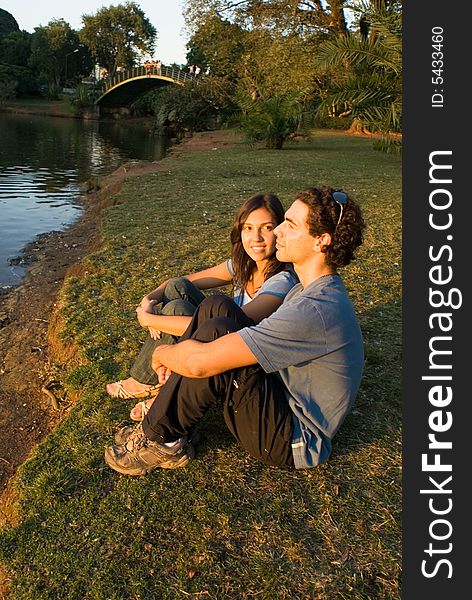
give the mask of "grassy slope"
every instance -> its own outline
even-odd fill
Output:
[[[290,145],[283,151],[254,150],[241,144],[223,149],[185,153],[165,159],[166,171],[129,181],[119,195],[119,203],[106,211],[103,247],[87,259],[87,273],[79,279],[70,278],[62,294],[67,338],[76,340],[84,362],[67,376],[68,389],[80,390],[80,399],[60,426],[21,469],[17,482],[20,492],[20,524],[0,535],[0,553],[14,574],[12,597],[24,599],[222,598],[379,599],[399,597],[401,480],[400,431],[401,210],[400,158],[372,151],[371,140],[318,131],[311,141]],[[366,372],[356,406],[336,437],[332,459],[315,470],[295,472],[268,468],[251,459],[233,443],[216,408],[205,417],[197,459],[187,469],[158,472],[142,480],[112,473],[103,463],[103,448],[110,443],[117,425],[127,419],[129,404],[111,400],[102,392],[107,381],[125,376],[143,334],[135,323],[133,307],[143,294],[165,278],[202,268],[227,258],[229,223],[240,202],[258,191],[277,191],[287,207],[299,189],[318,182],[344,188],[361,203],[369,228],[359,259],[344,271],[344,279],[358,310],[366,344]]]

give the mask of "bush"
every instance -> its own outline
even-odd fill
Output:
[[[49,83],[47,86],[46,91],[46,96],[48,100],[58,100],[60,97],[61,90],[57,84],[53,83]]]
[[[284,94],[266,98],[254,99],[247,95],[240,95],[238,101],[240,112],[234,116],[249,143],[264,141],[267,149],[281,149],[286,141],[292,134],[305,132],[308,128],[309,114],[305,111],[302,99],[296,94]]]
[[[353,116],[348,116],[342,117],[336,116],[316,115],[314,122],[315,127],[321,128],[347,130],[352,126]]]
[[[96,92],[85,85],[80,85],[75,88],[74,94],[70,97],[69,101],[73,108],[75,114],[81,115],[93,106],[95,97],[96,97]]]
[[[16,93],[18,96],[31,95],[35,95],[39,93],[39,88],[37,80],[30,69],[26,67],[4,64],[0,64],[0,80],[4,85],[8,82],[16,82]]]
[[[197,83],[189,83],[183,86],[174,86],[166,88],[159,94],[154,105],[155,123],[155,130],[177,136],[182,135],[184,131],[204,131],[210,128],[217,118],[218,114],[218,107],[213,103],[211,98],[205,96]]]
[[[6,100],[14,98],[16,95],[17,82],[12,80],[0,80],[0,105],[2,105]]]

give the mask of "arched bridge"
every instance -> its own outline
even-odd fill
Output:
[[[190,80],[194,77],[182,69],[165,66],[154,66],[150,67],[140,66],[124,71],[119,72],[112,77],[103,80],[105,87],[101,95],[94,103],[100,107],[110,108],[129,107],[139,96],[156,87],[172,84],[182,84],[186,81]]]

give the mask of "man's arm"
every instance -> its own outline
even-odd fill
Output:
[[[235,332],[223,336],[211,342],[201,342],[192,339],[181,342],[175,345],[161,345],[154,351],[152,359],[152,366],[155,371],[164,366],[171,371],[190,378],[206,378],[232,369],[258,363],[256,358],[239,334]]]

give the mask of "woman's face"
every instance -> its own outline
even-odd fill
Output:
[[[254,261],[258,262],[269,259],[274,253],[276,240],[274,230],[277,225],[271,213],[266,208],[262,207],[255,210],[249,214],[241,229],[241,239],[245,251]]]

